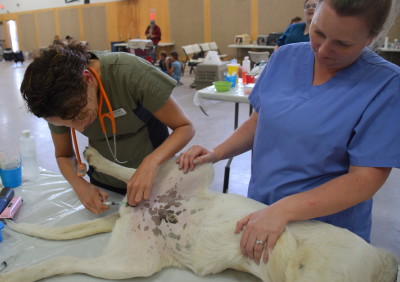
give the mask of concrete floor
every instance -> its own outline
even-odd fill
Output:
[[[47,123],[27,112],[19,92],[19,87],[29,60],[22,65],[3,61],[0,64],[0,150],[8,154],[13,154],[19,151],[19,138],[23,129],[29,129],[37,141],[37,154],[39,166],[50,171],[59,172],[54,156],[54,151]],[[194,74],[189,75],[187,70],[182,80],[183,85],[175,88],[173,95],[192,119],[196,128],[196,135],[187,147],[198,143],[210,149],[230,134],[233,130],[234,104],[229,102],[207,101],[209,117],[205,116],[193,103],[193,97],[196,90],[189,87],[194,79]],[[372,241],[373,245],[385,248],[400,256],[400,169],[393,169],[388,180],[374,198]],[[229,192],[246,195],[248,182],[250,174],[250,154],[246,153],[234,159],[231,166]],[[211,190],[222,191],[225,161],[215,164],[215,178]],[[248,105],[242,104],[240,108],[240,122],[244,121],[249,112]],[[83,136],[78,135],[79,145],[82,152],[87,143]]]

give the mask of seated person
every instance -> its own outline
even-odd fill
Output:
[[[170,68],[171,64],[171,59],[169,58],[168,57],[166,52],[165,51],[161,51],[160,54],[160,60],[158,62],[158,67],[165,73],[167,73],[168,68]]]
[[[180,79],[182,75],[182,68],[183,70],[182,63],[179,61],[178,54],[175,50],[170,53],[171,65],[167,72],[168,72],[169,75],[177,81],[177,85],[182,85],[182,83],[180,81]]]
[[[299,23],[291,24],[286,30],[279,38],[275,50],[282,46],[287,44],[301,42],[305,42],[309,41],[309,29],[317,4],[317,0],[306,0],[304,4],[304,9],[305,23]]]
[[[302,18],[297,16],[295,17],[291,20],[290,25],[292,24],[301,23],[302,22]]]

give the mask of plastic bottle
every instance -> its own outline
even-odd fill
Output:
[[[393,49],[399,49],[399,46],[400,48],[399,42],[397,38],[395,39],[394,40],[393,45]]]
[[[23,179],[28,180],[33,180],[38,177],[39,171],[37,163],[36,152],[36,143],[34,138],[30,134],[30,130],[23,130],[20,139],[20,147],[22,162],[22,173]]]
[[[243,61],[242,64],[242,78],[243,84],[247,84],[247,79],[246,74],[250,73],[250,68],[251,68],[250,64],[251,64],[248,56],[245,56]]]

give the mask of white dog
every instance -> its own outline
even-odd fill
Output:
[[[213,168],[211,164],[200,165],[192,172],[185,175],[171,159],[160,168],[149,200],[145,201],[133,208],[122,204],[118,214],[67,227],[48,227],[36,225],[9,223],[9,227],[19,232],[52,240],[67,240],[112,230],[110,241],[102,256],[90,259],[83,259],[72,257],[59,257],[25,269],[19,269],[0,275],[0,281],[9,282],[22,282],[35,281],[47,277],[63,274],[82,273],[106,279],[121,279],[150,276],[164,268],[173,266],[187,268],[200,275],[217,273],[229,268],[250,273],[265,281],[275,282],[284,281],[313,282],[311,281],[394,282],[397,271],[397,262],[394,256],[367,243],[356,235],[346,230],[319,221],[306,221],[290,223],[280,237],[271,253],[267,264],[263,263],[258,264],[242,255],[240,249],[240,234],[234,234],[237,220],[265,206],[255,201],[238,195],[216,193],[208,190],[213,176]],[[110,174],[126,182],[134,172],[134,169],[125,168],[102,158],[92,147],[85,151],[86,160],[99,171]]]

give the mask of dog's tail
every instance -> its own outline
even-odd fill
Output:
[[[381,260],[381,266],[378,271],[377,276],[373,281],[390,282],[396,281],[397,279],[397,274],[399,266],[399,262],[394,255],[382,249],[378,248],[377,251],[379,256]]]
[[[105,217],[90,221],[74,225],[66,226],[53,227],[34,224],[22,223],[18,224],[11,221],[7,221],[7,226],[13,230],[24,234],[41,238],[51,240],[67,240],[79,238],[101,233],[111,232],[112,229],[116,221],[119,217],[119,212]]]

